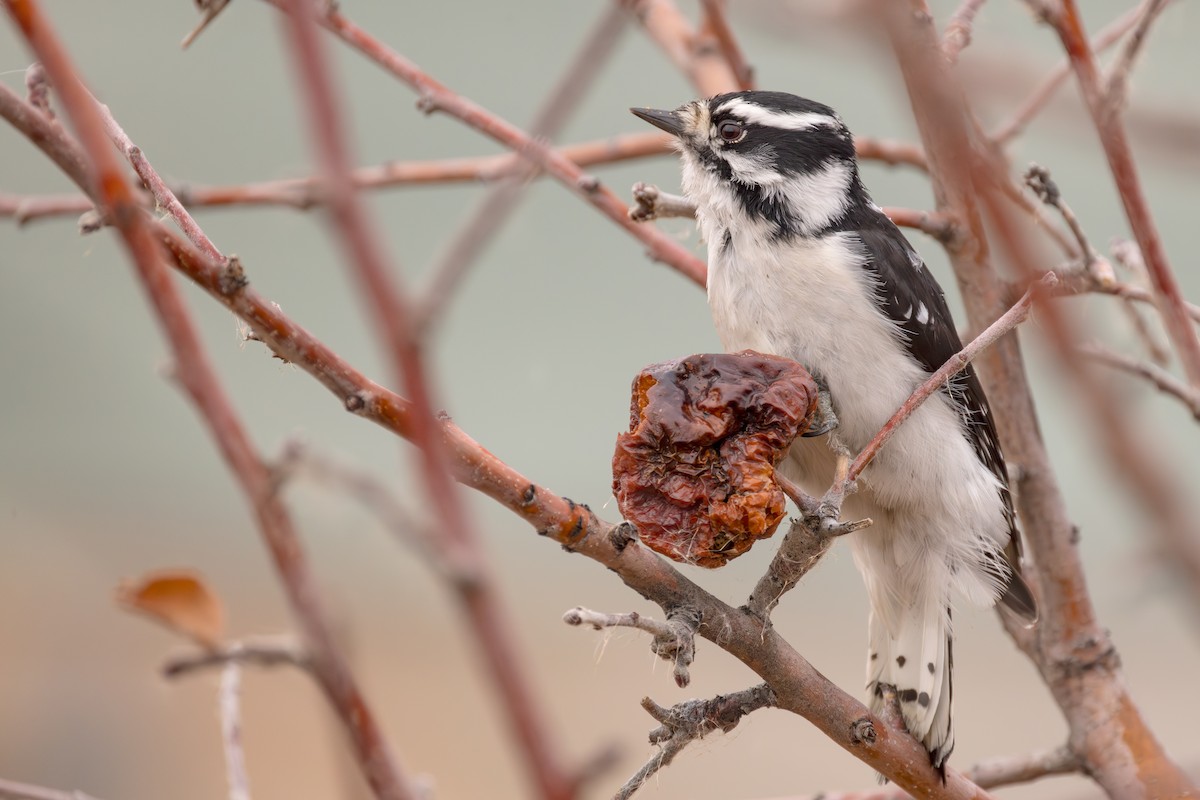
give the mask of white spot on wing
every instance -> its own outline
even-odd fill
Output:
[[[929,319],[929,313],[927,307],[921,302],[917,311],[917,321],[921,324],[926,324]]]

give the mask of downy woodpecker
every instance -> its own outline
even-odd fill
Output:
[[[695,204],[699,228],[708,246],[708,300],[723,346],[729,351],[751,349],[800,361],[829,391],[839,426],[831,435],[796,440],[781,469],[818,496],[831,484],[835,463],[833,437],[853,453],[863,448],[920,383],[962,347],[941,288],[905,237],[871,199],[859,177],[852,135],[831,107],[786,93],[749,90],[691,102],[673,111],[632,109],[634,114],[677,137],[684,194]],[[864,579],[870,603],[867,685],[872,711],[880,711],[884,685],[894,686],[907,728],[925,747],[939,770],[953,750],[951,598],[955,593],[980,606],[1000,602],[1031,624],[1037,617],[1033,596],[1018,572],[1018,537],[1005,467],[986,397],[970,366],[910,416],[861,477],[843,509],[852,518],[871,517],[874,525],[850,535],[854,559]]]

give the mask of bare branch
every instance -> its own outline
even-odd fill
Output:
[[[998,146],[1004,146],[1021,134],[1028,125],[1046,105],[1071,74],[1071,64],[1069,59],[1064,58],[1031,93],[1009,120],[996,128],[989,138]],[[1110,47],[1135,26],[1147,7],[1159,0],[1143,0],[1139,6],[1127,11],[1096,34],[1092,41],[1092,49],[1098,53]]]
[[[649,256],[676,269],[697,283],[704,285],[706,266],[677,242],[649,226],[640,226],[628,219],[628,209],[614,193],[574,164],[509,123],[449,89],[414,64],[379,41],[335,9],[318,19],[319,24],[420,94],[419,108],[427,112],[440,111],[454,117],[531,160],[575,194],[591,204],[620,226],[647,245]],[[289,0],[264,0],[277,7],[286,8]]]
[[[654,637],[651,648],[654,653],[674,664],[674,677],[678,686],[685,687],[690,683],[689,667],[694,659],[694,638],[700,622],[699,617],[694,611],[685,607],[676,608],[669,612],[665,623],[631,612],[624,614],[606,614],[579,607],[565,613],[563,619],[569,626],[589,625],[598,630],[608,627],[631,627],[648,632]]]
[[[409,800],[413,794],[346,662],[329,631],[316,583],[286,509],[275,498],[268,472],[218,380],[174,280],[162,259],[161,241],[124,176],[107,139],[100,113],[35,0],[8,0],[4,3],[27,42],[42,62],[82,143],[84,184],[113,219],[127,247],[176,360],[179,381],[195,405],[255,513],[263,539],[267,545],[314,658],[314,667],[324,690],[350,735],[361,769],[378,797],[390,800]],[[196,257],[207,265],[211,260],[198,251]],[[77,149],[58,144],[53,151]]]
[[[181,40],[181,48],[186,49],[209,25],[225,8],[231,0],[196,0],[196,4],[200,7],[203,14],[201,21]]]
[[[1031,286],[1016,304],[943,365],[920,386],[855,458],[849,470],[848,481],[855,481],[903,422],[927,399],[989,346],[1011,331],[1028,317],[1037,293],[1053,289],[1057,282],[1055,273],[1046,273],[1035,285]]]
[[[948,62],[952,65],[956,63],[962,50],[970,44],[972,35],[972,29],[974,18],[986,0],[963,0],[963,2],[950,18],[945,27],[941,45],[942,51]]]
[[[310,672],[313,667],[312,661],[306,652],[292,639],[285,637],[246,639],[229,643],[216,650],[201,650],[171,657],[163,665],[161,671],[165,678],[174,679],[207,669],[232,663],[268,668],[279,666],[292,666]]]
[[[354,186],[360,189],[379,189],[452,183],[489,183],[509,178],[525,168],[527,161],[518,154],[506,153],[500,155],[424,161],[396,161],[354,170],[351,175]],[[304,211],[323,205],[325,200],[320,177],[307,177],[222,186],[177,184],[171,188],[182,204],[190,209],[203,208],[278,206]],[[657,133],[632,133],[560,147],[553,151],[581,168],[667,154],[670,150],[668,136]],[[17,196],[0,193],[0,217],[10,216],[22,223],[45,217],[80,214],[93,209],[92,201],[82,195]]]
[[[694,218],[697,206],[685,197],[664,192],[654,185],[639,182],[633,185],[632,190],[634,205],[630,207],[629,215],[632,220],[641,223],[663,218]]]
[[[1075,238],[1080,250],[1085,269],[1090,269],[1097,256],[1096,252],[1089,242],[1076,215],[1062,198],[1059,188],[1052,178],[1048,169],[1037,164],[1031,164],[1024,174],[1025,184],[1034,192],[1043,203],[1058,210]]]
[[[220,716],[223,749],[225,758],[229,800],[250,800],[249,782],[245,764],[245,756],[242,744],[240,702],[240,670],[236,661],[230,661],[225,664],[221,678],[218,703]]]
[[[745,90],[754,89],[754,70],[747,62],[744,55],[733,34],[726,15],[724,0],[702,0],[705,16],[704,25],[715,37],[723,55],[738,82],[738,88]]]
[[[1110,68],[1107,83],[1104,92],[1109,114],[1119,114],[1127,103],[1129,82],[1136,60],[1142,49],[1147,38],[1150,26],[1161,12],[1166,8],[1170,0],[1149,0],[1141,10],[1136,26]]]
[[[1164,319],[1166,329],[1190,383],[1200,389],[1200,339],[1187,317],[1186,305],[1140,183],[1122,120],[1107,104],[1094,54],[1086,38],[1081,17],[1074,0],[1061,0],[1060,8],[1046,17],[1058,34],[1069,57],[1102,144],[1129,222],[1146,263],[1157,302]]]
[[[92,796],[77,790],[58,790],[35,785],[0,779],[0,800],[97,800]]]
[[[721,695],[709,700],[689,700],[669,708],[660,706],[648,697],[642,700],[642,707],[662,725],[650,733],[650,742],[661,746],[661,750],[630,778],[614,796],[614,800],[627,800],[654,774],[669,763],[689,744],[717,730],[727,733],[735,728],[744,716],[760,708],[774,707],[777,703],[774,693],[765,683],[754,687],[727,695]]]
[[[1196,420],[1200,422],[1200,392],[1176,378],[1168,371],[1158,366],[1117,352],[1097,343],[1080,346],[1079,351],[1091,360],[1145,379],[1165,394],[1172,395],[1183,403]]]
[[[492,187],[451,239],[449,245],[431,269],[432,279],[421,303],[415,309],[415,327],[422,335],[435,322],[472,263],[477,259],[482,250],[515,211],[531,180],[540,170],[536,164],[527,163],[512,176]],[[618,7],[614,6],[605,11],[579,52],[551,91],[530,127],[529,135],[539,141],[550,141],[557,138],[569,118],[585,96],[602,66],[607,62],[626,27],[625,13]]]
[[[544,800],[568,800],[574,790],[546,727],[545,716],[520,661],[505,610],[480,548],[478,536],[451,473],[450,456],[435,414],[432,391],[415,331],[411,304],[349,177],[352,162],[336,91],[319,34],[315,6],[307,0],[284,2],[289,39],[316,157],[326,181],[334,226],[366,305],[381,336],[393,373],[411,395],[411,438],[417,449],[416,461],[447,548],[452,548],[474,577],[470,587],[459,586],[459,596],[487,662],[491,676],[537,791]],[[340,15],[332,7],[322,19],[327,26]]]

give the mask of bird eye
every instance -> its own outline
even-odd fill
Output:
[[[744,128],[739,123],[727,120],[719,124],[717,131],[721,138],[727,142],[734,142],[741,138],[744,133]]]

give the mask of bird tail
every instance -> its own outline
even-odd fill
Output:
[[[931,599],[925,603],[906,609],[893,620],[889,628],[873,609],[869,623],[869,651],[867,671],[870,710],[878,715],[884,708],[884,686],[889,685],[895,688],[904,723],[909,732],[924,745],[935,768],[941,770],[954,747],[954,734],[952,716],[952,643],[949,608]]]

